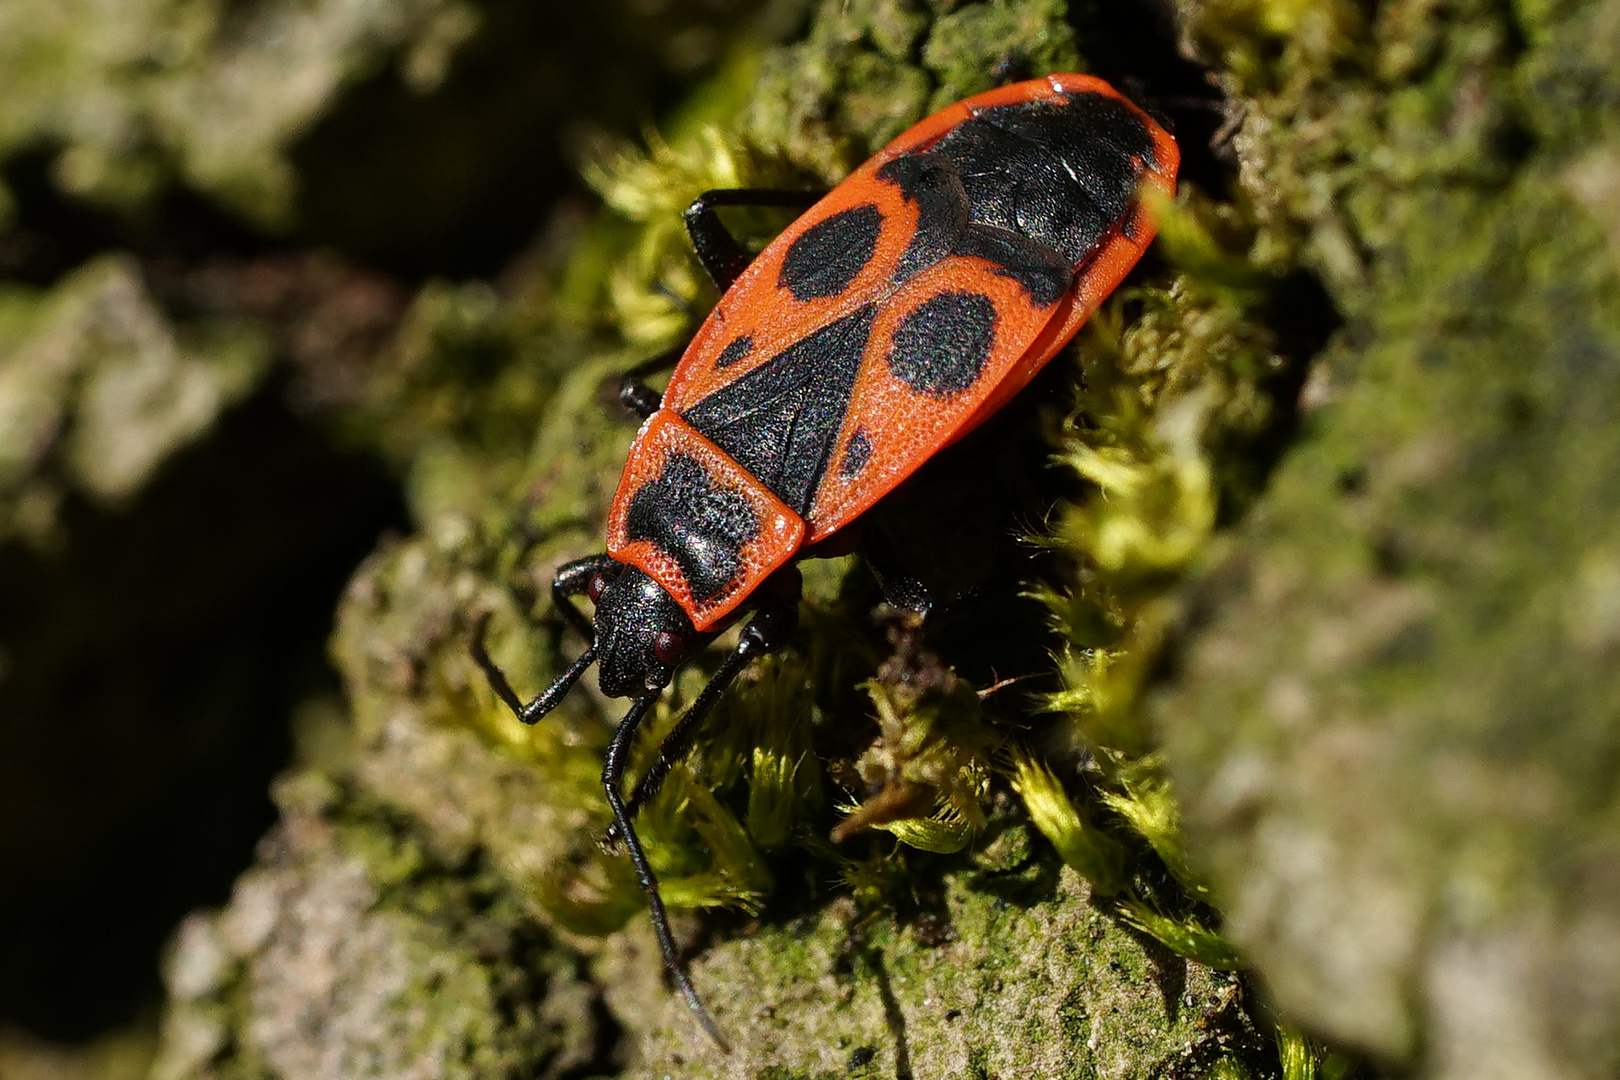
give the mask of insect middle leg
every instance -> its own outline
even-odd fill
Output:
[[[729,206],[808,208],[824,196],[826,191],[813,191],[755,188],[709,190],[700,195],[683,214],[693,248],[711,279],[722,292],[728,289],[754,257],[731,233],[719,219],[716,208]]]
[[[715,211],[721,206],[760,206],[806,208],[821,198],[824,192],[771,189],[717,189],[704,192],[683,215],[693,247],[709,276],[722,291],[727,289],[754,257],[726,228]],[[647,419],[660,408],[661,395],[645,383],[646,376],[674,367],[685,349],[681,346],[636,365],[626,372],[620,384],[619,399],[626,408],[641,419]]]

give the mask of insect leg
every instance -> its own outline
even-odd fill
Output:
[[[468,649],[496,693],[520,721],[526,724],[534,724],[556,706],[595,659],[594,644],[586,649],[548,689],[525,705],[515,693],[506,677],[489,655],[484,643],[488,620],[487,614],[479,621]],[[574,603],[572,598],[585,591],[594,575],[616,565],[615,560],[604,554],[585,558],[566,564],[557,571],[552,584],[554,607],[589,640],[595,636],[591,621]]]
[[[672,768],[686,757],[702,723],[732,681],[753,659],[781,649],[798,627],[798,598],[796,594],[790,599],[759,610],[741,634],[739,643],[660,744],[658,756],[637,782],[626,804],[628,816],[633,819],[642,807],[657,794]],[[617,843],[622,836],[616,821],[607,834],[608,843]]]
[[[586,591],[593,577],[599,573],[613,573],[620,565],[610,555],[600,554],[579,559],[563,565],[555,572],[552,583],[553,606],[587,639],[594,639],[594,628],[590,619],[573,603],[573,598]]]
[[[718,1027],[699,997],[677,952],[657,881],[633,826],[621,791],[624,772],[637,730],[659,695],[656,691],[636,699],[618,727],[607,752],[602,781],[619,833],[623,838],[640,885],[646,895],[655,932],[666,968],[690,1009],[706,1032],[723,1051],[729,1049]]]
[[[624,407],[641,419],[646,420],[660,407],[662,395],[644,382],[646,376],[671,368],[677,363],[685,348],[684,344],[635,365],[623,375],[619,390],[619,400]]]
[[[710,190],[699,196],[684,213],[683,217],[695,252],[714,283],[724,292],[755,257],[729,231],[719,219],[715,209],[722,206],[762,206],[807,208],[819,200],[826,192],[744,188]]]

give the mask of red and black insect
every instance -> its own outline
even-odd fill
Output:
[[[1140,195],[1145,186],[1172,196],[1180,154],[1173,139],[1147,115],[1098,78],[1060,73],[972,96],[917,124],[826,194],[753,190],[707,192],[685,214],[693,247],[724,295],[686,347],[662,396],[630,377],[620,397],[644,418],[610,509],[606,553],[566,564],[552,582],[557,609],[593,643],[548,690],[524,705],[478,646],[474,651],[503,699],[526,724],[547,714],[594,661],[604,694],[634,699],[610,744],[602,777],[615,824],[646,894],[666,967],[705,1029],[722,1041],[678,959],[657,885],[633,826],[634,816],[690,747],[696,728],[749,660],[779,648],[796,628],[800,582],[794,561],[811,555],[927,461],[1006,404],[1072,337],[1139,259],[1155,232]],[[621,787],[638,728],[680,663],[751,608],[738,644],[663,742],[656,760],[626,798]],[[715,208],[727,205],[809,205],[808,211],[754,257],[720,224]],[[572,600],[583,592],[596,605],[592,620]]]

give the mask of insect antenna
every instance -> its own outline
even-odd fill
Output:
[[[618,727],[608,749],[602,776],[603,785],[614,816],[614,824],[627,849],[639,883],[647,896],[654,929],[666,968],[690,1010],[708,1035],[723,1052],[729,1052],[729,1047],[712,1016],[702,1002],[677,952],[656,878],[632,824],[622,791],[625,768],[638,729],[660,694],[655,690],[636,699]]]
[[[478,622],[469,645],[469,651],[495,692],[522,723],[533,724],[550,712],[562,699],[596,658],[595,645],[589,646],[553,684],[529,703],[524,704],[512,688],[504,674],[489,655],[484,643],[489,617],[486,613]]]

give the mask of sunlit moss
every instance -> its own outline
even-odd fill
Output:
[[[1219,934],[1192,918],[1167,915],[1140,901],[1128,900],[1122,903],[1121,908],[1127,920],[1178,955],[1216,970],[1232,970],[1243,966],[1242,957]]]
[[[606,288],[614,325],[632,345],[653,349],[669,347],[691,328],[691,314],[698,304],[713,303],[713,286],[693,259],[682,216],[695,197],[710,189],[807,186],[791,167],[752,148],[747,142],[707,125],[680,141],[667,141],[654,131],[645,135],[645,147],[624,146],[586,169],[585,178],[620,217],[639,226],[633,247],[607,271]]]
[[[1180,809],[1173,793],[1161,754],[1155,753],[1122,765],[1115,771],[1119,790],[1105,790],[1098,795],[1101,802],[1120,816],[1136,834],[1145,839],[1183,887],[1195,895],[1203,893],[1205,889],[1188,867],[1181,831]]]
[[[1095,893],[1106,896],[1118,893],[1125,885],[1125,852],[1119,842],[1097,827],[1068,795],[1052,771],[1025,753],[1016,753],[1011,780],[1035,825],[1052,844],[1062,859],[1087,879]]]
[[[1228,1056],[1220,1059],[1211,1066],[1208,1073],[1209,1080],[1252,1080],[1253,1074],[1243,1062],[1237,1057]]]
[[[970,821],[948,805],[928,818],[905,818],[893,821],[875,823],[872,827],[889,833],[901,842],[913,848],[938,854],[949,854],[962,850],[972,841],[976,830]]]

